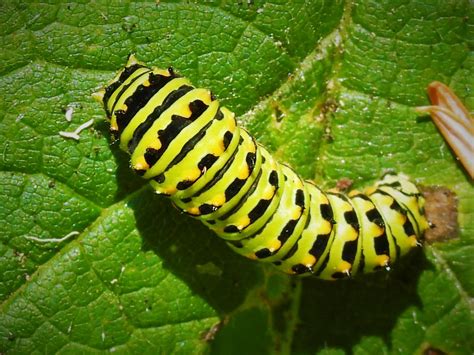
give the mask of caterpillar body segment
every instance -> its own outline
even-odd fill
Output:
[[[251,259],[272,263],[282,271],[291,274],[313,275],[325,279],[332,280],[389,267],[393,262],[416,246],[427,225],[423,210],[424,200],[416,186],[403,175],[386,175],[383,180],[363,192],[353,191],[347,195],[336,191],[324,192],[310,181],[304,181],[288,166],[277,162],[267,150],[237,124],[233,113],[221,105],[208,90],[195,88],[171,69],[165,70],[145,67],[132,56],[127,64],[106,87],[93,96],[103,105],[111,125],[111,131],[120,142],[120,148],[131,155],[131,165],[135,172],[149,180],[156,192],[169,196],[175,206],[186,214],[199,219],[228,243],[233,250]]]
[[[264,226],[250,236],[243,238],[234,243],[230,243],[231,247],[237,252],[252,259],[259,259],[268,262],[276,262],[286,255],[291,247],[300,236],[306,222],[309,209],[305,207],[309,198],[307,190],[304,186],[303,182],[295,172],[285,165],[281,165],[284,178],[284,183],[278,190],[279,199],[277,208],[274,210],[272,216],[265,222]]]

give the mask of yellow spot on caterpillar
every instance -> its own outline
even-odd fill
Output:
[[[194,181],[198,179],[201,175],[201,170],[198,168],[196,167],[191,170],[188,171],[187,176],[187,180],[192,181]]]
[[[148,164],[145,160],[144,156],[141,156],[137,158],[135,162],[132,163],[132,168],[136,170],[147,170],[149,169],[149,165]]]
[[[351,264],[345,261],[341,261],[338,265],[336,269],[336,271],[343,273],[350,273],[352,266]]]
[[[277,239],[271,241],[267,248],[272,252],[277,251],[281,246],[281,241]]]
[[[162,146],[161,142],[159,138],[157,138],[153,140],[150,140],[149,145],[148,143],[147,149],[152,149],[159,150]]]
[[[173,186],[170,187],[166,188],[165,188],[162,190],[164,194],[172,195],[176,193],[177,192],[177,188]]]
[[[212,154],[215,156],[221,156],[225,149],[223,140],[220,141],[216,142],[215,144],[211,146],[209,150],[210,150],[211,154]]]
[[[262,199],[267,200],[271,199],[274,195],[275,191],[275,187],[270,185],[266,187],[266,188],[262,194]]]
[[[405,224],[406,220],[407,222],[408,217],[405,215],[400,213],[399,216],[398,221],[399,219],[399,224],[401,225]]]
[[[365,194],[370,195],[372,194],[376,191],[376,187],[372,186],[370,187],[369,187],[364,190]]]
[[[382,267],[388,266],[389,264],[390,257],[386,255],[377,255],[375,258],[375,264],[376,264]]]
[[[292,214],[291,219],[296,220],[301,216],[302,212],[302,210],[300,206],[296,206],[296,208],[294,208]]]
[[[423,215],[419,222],[420,227],[423,231],[424,230],[428,229],[430,225],[429,224],[427,220]]]
[[[199,208],[197,207],[192,207],[188,209],[187,208],[186,212],[192,215],[199,215],[200,213]]]
[[[239,172],[238,177],[239,179],[243,180],[248,178],[249,174],[249,170],[247,165],[244,165]]]
[[[418,246],[418,242],[415,236],[411,236],[409,237],[410,241],[411,247],[413,247],[413,248]]]
[[[377,237],[381,236],[384,233],[385,229],[375,224],[372,224],[369,232],[368,233],[372,234],[374,238]]]
[[[118,126],[117,122],[115,118],[115,116],[111,119],[110,124],[110,131],[114,132],[118,131]]]
[[[147,87],[151,85],[150,81],[148,79],[142,83],[143,86]]]
[[[233,224],[240,230],[241,230],[248,226],[250,223],[250,218],[246,215],[244,216],[243,216],[239,219]]]
[[[309,254],[306,254],[302,260],[301,259],[301,263],[307,267],[311,267],[316,263],[316,259],[313,255]]]
[[[256,255],[253,253],[251,254],[246,255],[246,257],[252,260],[256,260],[258,259]]]
[[[250,141],[246,144],[246,148],[248,152],[255,153],[256,151],[256,145],[251,141]]]
[[[219,194],[215,196],[209,203],[215,206],[222,206],[225,202],[225,194]]]
[[[324,220],[323,224],[322,222],[319,231],[320,234],[329,234],[331,232],[332,228],[332,224],[328,221]]]
[[[356,240],[359,234],[351,225],[350,228],[347,232],[346,231],[344,238],[345,236],[345,241],[351,241]]]

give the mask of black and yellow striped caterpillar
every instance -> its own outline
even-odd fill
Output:
[[[390,266],[393,262],[416,246],[427,225],[423,210],[424,200],[417,187],[402,175],[387,175],[373,187],[363,192],[353,191],[346,195],[337,191],[323,192],[310,181],[304,181],[289,167],[276,161],[268,151],[243,129],[237,126],[234,114],[219,103],[209,90],[194,88],[188,80],[178,75],[171,69],[148,68],[131,56],[127,64],[105,88],[94,94],[95,98],[103,103],[113,133],[120,141],[120,147],[131,155],[131,167],[140,175],[147,179],[158,193],[169,196],[175,205],[185,213],[199,219],[228,243],[233,250],[249,258],[272,263],[285,272],[292,274],[311,274],[324,279],[339,279],[361,272],[369,272]]]

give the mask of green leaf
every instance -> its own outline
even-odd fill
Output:
[[[428,104],[425,88],[434,79],[448,84],[469,108],[474,108],[474,7],[469,0],[446,2],[428,0],[419,2],[401,1],[224,1],[91,2],[79,1],[49,3],[2,1],[0,5],[0,223],[0,352],[19,353],[87,352],[180,353],[420,353],[432,349],[452,354],[471,354],[474,350],[473,293],[474,190],[469,179],[429,119],[418,118],[412,108]],[[240,122],[281,161],[289,163],[302,175],[329,189],[341,178],[350,178],[356,188],[371,185],[387,168],[406,173],[422,185],[444,185],[456,193],[459,201],[460,238],[425,246],[401,262],[389,275],[382,273],[336,283],[286,277],[265,266],[234,255],[221,240],[196,221],[180,215],[167,200],[154,195],[149,187],[129,170],[127,158],[110,139],[103,110],[89,95],[111,78],[132,52],[149,65],[174,68],[200,86],[211,88],[221,101],[239,115]],[[92,118],[95,125],[81,132],[79,142],[60,136],[59,131],[72,131]]]

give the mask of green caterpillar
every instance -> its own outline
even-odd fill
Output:
[[[234,114],[219,103],[209,90],[194,88],[189,81],[173,71],[147,67],[131,56],[127,64],[104,88],[93,96],[104,105],[111,131],[120,141],[120,148],[131,154],[131,167],[140,175],[149,180],[156,192],[170,197],[174,205],[187,214],[199,219],[222,238],[237,252],[249,258],[272,263],[285,272],[291,274],[310,274],[323,279],[337,279],[390,267],[392,263],[415,247],[427,226],[423,211],[424,199],[415,185],[402,175],[387,175],[373,187],[363,192],[353,191],[347,195],[335,191],[323,192],[310,181],[304,181],[289,167],[280,163],[244,129],[237,126]]]

